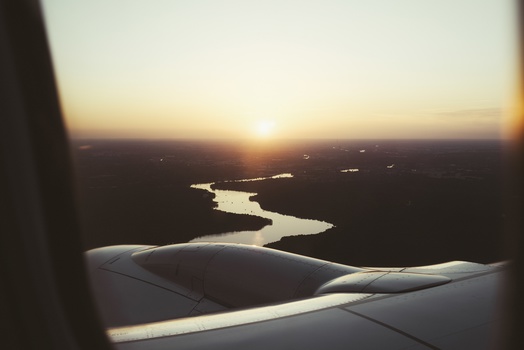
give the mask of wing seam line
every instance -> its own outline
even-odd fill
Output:
[[[191,300],[198,303],[199,302],[205,297],[203,295],[200,299],[195,299],[189,296],[173,290],[166,287],[164,287],[155,283],[149,282],[133,276],[128,275],[128,274],[103,268],[98,268],[101,270],[108,272],[113,273],[130,278],[134,280],[142,282],[146,284],[152,285],[154,286],[170,292],[181,296]]]
[[[382,326],[387,328],[395,332],[403,335],[425,346],[435,350],[439,350],[441,349],[416,337],[390,325],[377,320],[357,312],[343,308],[340,309],[342,310],[368,320]]]

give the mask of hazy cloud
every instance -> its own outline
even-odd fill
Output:
[[[470,122],[487,123],[500,123],[505,112],[500,108],[478,108],[476,109],[467,109],[448,111],[442,112],[438,112],[434,114],[437,118],[450,121]]]

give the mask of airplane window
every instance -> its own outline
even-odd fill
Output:
[[[315,267],[314,258],[347,266],[415,267],[461,260],[485,265],[509,258],[500,240],[509,215],[503,204],[503,157],[511,135],[511,107],[517,78],[514,2],[494,0],[462,0],[453,2],[404,0],[394,1],[239,1],[84,1],[42,0],[61,102],[73,152],[85,249],[95,251],[93,261],[114,264],[103,268],[123,276],[130,272],[100,248],[127,245],[117,252],[156,276],[153,282],[165,289],[151,292],[159,299],[166,297],[164,279],[177,278],[176,295],[205,295],[204,286],[215,293],[203,304],[183,303],[181,315],[193,315],[286,300],[283,295],[232,297],[213,282],[198,284],[193,277],[184,281],[184,268],[214,271],[217,280],[234,281],[226,272],[264,247],[277,250],[266,263],[281,276],[288,276],[280,263],[284,251],[300,255]],[[148,314],[151,304],[139,304],[140,317],[126,319],[110,307],[102,312],[108,326],[155,321],[159,314]],[[150,287],[119,276],[119,288],[127,292],[124,302],[134,303]],[[153,247],[194,242],[193,247],[206,247],[197,256],[183,260],[186,249]],[[251,247],[220,260],[219,249],[233,243]],[[266,285],[272,273],[260,272],[260,279],[251,280],[251,286]],[[312,296],[317,288],[302,286],[304,296]],[[333,278],[351,272],[339,267]],[[176,260],[177,268],[167,271],[164,266]],[[94,283],[108,285],[106,277],[98,277]],[[104,291],[95,288],[95,294],[107,299]],[[164,309],[161,320],[173,316]],[[203,242],[219,242],[212,249]],[[249,274],[237,265],[246,280]]]

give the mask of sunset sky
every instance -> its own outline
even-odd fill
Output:
[[[514,3],[509,0],[184,0],[147,1],[128,0],[42,0],[44,7],[63,110],[72,137],[210,138],[500,138],[515,87],[516,63]]]

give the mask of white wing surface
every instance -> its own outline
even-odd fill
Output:
[[[494,326],[500,316],[497,311],[501,282],[505,268],[505,264],[487,265],[459,261],[430,266],[403,268],[358,268],[264,248],[232,244],[193,243],[160,247],[142,246],[118,246],[95,249],[87,253],[92,285],[110,337],[118,349],[231,349],[235,348],[266,349],[487,349],[494,340]]]

